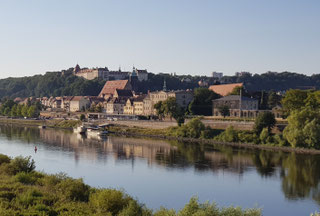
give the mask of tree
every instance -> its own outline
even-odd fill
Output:
[[[27,112],[27,116],[30,118],[33,118],[38,116],[37,109],[35,105],[33,105],[29,107]]]
[[[309,91],[295,89],[291,89],[287,91],[284,97],[281,101],[285,115],[289,115],[293,110],[297,110],[303,108],[305,105],[305,100],[307,99]]]
[[[221,115],[225,118],[225,117],[230,115],[230,110],[228,106],[226,105],[222,105],[224,106],[221,106],[218,108]]]
[[[173,118],[178,116],[180,111],[179,108],[180,108],[176,101],[177,100],[173,97],[169,97],[168,99],[162,102],[162,104],[165,116],[166,115],[171,117],[169,118]]]
[[[267,104],[269,109],[273,109],[272,108],[277,106],[280,102],[281,101],[281,97],[280,96],[275,93],[277,92],[271,91],[270,91],[268,95],[268,99]]]
[[[194,92],[194,97],[188,108],[190,113],[191,113],[194,115],[203,115],[208,116],[212,115],[212,100],[220,98],[220,96],[216,93],[206,88],[196,88]]]
[[[155,105],[154,103],[154,108],[156,111],[156,113],[159,119],[161,120],[163,119],[165,115],[165,111],[164,111],[162,103],[164,102],[161,101],[157,102]]]
[[[85,115],[83,114],[80,115],[80,120],[83,121],[85,120]]]
[[[23,117],[27,117],[28,115],[28,106],[27,105],[23,105],[22,110],[21,108],[21,113]]]
[[[177,103],[175,98],[173,97],[169,97],[168,99],[164,101],[160,101],[154,105],[154,107],[156,110],[158,117],[161,119],[166,116],[168,116],[172,119],[173,117],[177,122],[179,126],[184,123],[185,115],[184,109],[180,107]]]
[[[9,114],[13,117],[17,116],[17,112],[18,106],[15,104],[11,109],[11,114]]]
[[[271,130],[274,126],[276,122],[274,114],[270,112],[264,112],[259,114],[255,121],[254,130],[257,135],[259,135],[263,129],[263,128],[267,128],[269,133],[271,132]]]
[[[283,133],[284,137],[285,137],[292,147],[301,147],[316,148],[320,148],[320,114],[318,110],[308,108],[304,108],[306,109],[292,111],[292,112],[288,118],[288,124],[285,129]]]

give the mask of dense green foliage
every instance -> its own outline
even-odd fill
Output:
[[[31,103],[29,100],[28,103],[23,105],[15,103],[14,101],[9,99],[10,100],[5,100],[1,106],[0,107],[0,115],[2,115],[12,117],[27,117],[31,118],[38,117],[40,112],[42,108],[41,104],[38,102]]]
[[[188,204],[178,212],[174,210],[168,210],[164,208],[154,212],[125,193],[125,192],[113,189],[100,189],[92,188],[83,183],[82,179],[73,179],[63,174],[49,175],[35,171],[34,161],[29,157],[19,157],[12,159],[0,153],[0,215],[6,216],[17,215],[21,216],[40,215],[47,215],[52,216],[63,215],[67,216],[92,215],[100,216],[104,215],[133,216],[149,216],[153,215],[160,216],[171,215],[175,216],[190,215],[241,215],[256,216],[261,215],[260,209],[251,209],[243,210],[239,207],[219,208],[213,203],[199,203],[196,198],[192,198]]]
[[[185,114],[185,110],[177,104],[176,100],[174,97],[170,97],[166,100],[157,102],[154,106],[154,109],[156,109],[157,117],[158,115],[159,119],[162,119],[167,116],[167,117],[174,118],[180,126],[183,122],[184,123]]]
[[[288,119],[288,125],[284,131],[284,136],[293,147],[300,147],[315,148],[320,149],[320,115],[319,110],[309,109],[311,108],[304,108],[306,109],[292,111]]]
[[[212,91],[206,88],[198,88],[194,90],[194,97],[192,102],[190,103],[189,108],[190,113],[191,113],[194,115],[204,115],[208,116],[212,115],[212,100],[217,99],[220,97],[219,95]]]
[[[274,72],[267,72],[267,73],[251,75],[247,74],[243,76],[227,76],[223,77],[221,81],[224,83],[234,83],[245,82],[246,90],[251,91],[263,91],[261,90],[268,91],[273,90],[278,91],[282,91],[290,89],[297,89],[307,87],[313,87],[320,88],[320,75],[316,74],[311,76],[307,76],[307,75],[289,72],[280,72],[282,73]]]
[[[270,112],[264,112],[259,114],[255,121],[254,131],[258,134],[260,134],[263,129],[266,128],[267,128],[269,133],[270,133],[272,128],[274,127],[276,122],[274,114]]]
[[[30,77],[14,78],[0,79],[0,98],[7,97],[11,98],[20,97],[28,97],[32,96],[35,97],[52,96],[85,95],[95,96],[99,94],[102,88],[106,81],[100,80],[87,80],[83,78],[71,75],[73,68],[71,68],[64,72],[70,75],[63,75],[59,72],[48,72],[44,75],[37,75]]]
[[[286,94],[282,101],[282,105],[285,113],[288,117],[288,125],[284,130],[283,134],[292,147],[320,148],[320,114],[319,116],[320,108],[320,91],[289,90]]]

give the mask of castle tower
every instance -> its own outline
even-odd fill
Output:
[[[80,72],[81,69],[79,65],[77,64],[74,69],[73,72],[74,74],[78,74],[76,73]]]

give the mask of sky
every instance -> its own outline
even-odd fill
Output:
[[[214,71],[222,72],[226,75],[232,75],[238,71],[248,71],[254,73],[263,73],[267,71],[288,71],[302,73],[309,75],[320,72],[320,0],[314,0],[160,0],[38,0],[0,0],[0,78],[28,76],[39,74],[43,74],[47,71],[57,71],[74,67],[77,63],[82,67],[107,67],[111,70],[116,70],[120,67],[124,70],[132,70],[133,66],[156,73],[163,72],[197,75],[209,75]]]

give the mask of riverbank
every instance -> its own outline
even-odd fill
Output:
[[[179,137],[173,136],[168,136],[168,132],[167,129],[148,129],[140,127],[130,127],[122,125],[116,124],[108,129],[111,131],[111,132],[121,136],[142,137],[152,138],[157,139],[172,140],[181,141],[179,142],[200,143],[227,146],[248,149],[255,149],[272,151],[276,152],[281,151],[290,153],[292,152],[300,154],[307,154],[320,155],[320,150],[314,149],[299,148],[295,148],[287,146],[275,146],[264,144],[243,143],[237,142],[225,142],[217,141],[212,139],[194,138]]]
[[[84,183],[82,179],[73,179],[64,174],[49,175],[42,172],[35,171],[35,162],[29,157],[17,157],[13,159],[0,153],[0,215],[48,215],[52,216],[63,215],[73,216],[84,215],[108,215],[131,216],[161,216],[168,215],[172,216],[181,215],[239,215],[258,216],[262,214],[260,209],[243,209],[236,207],[219,208],[215,203],[199,203],[197,198],[191,198],[190,202],[183,207],[180,211],[170,210],[163,208],[155,211],[148,208],[143,204],[129,195],[122,191],[114,189],[108,189],[94,188]]]
[[[80,124],[81,124],[81,121],[79,120],[70,120],[58,119],[44,120],[24,119],[20,119],[4,118],[0,118],[0,124],[11,124],[25,126],[44,126],[52,128],[71,129],[75,127]]]

